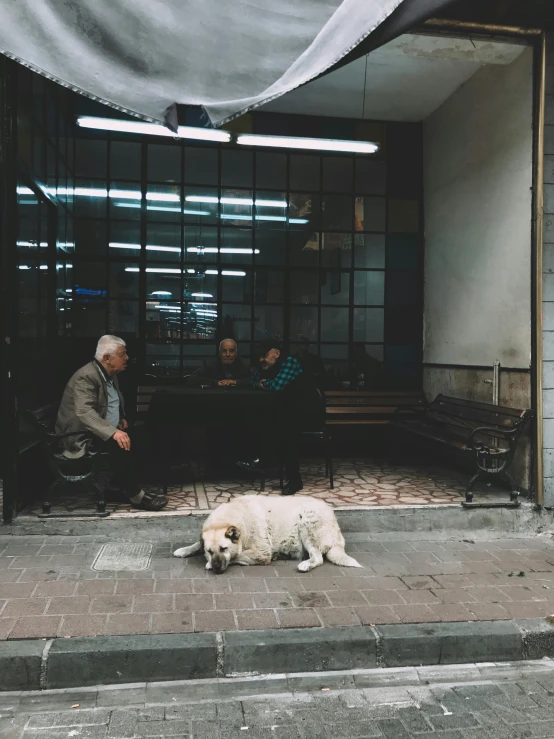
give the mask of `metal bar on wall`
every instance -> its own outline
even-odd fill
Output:
[[[533,376],[532,389],[535,412],[535,492],[537,505],[544,505],[543,412],[543,322],[542,318],[543,284],[544,176],[544,139],[546,72],[546,36],[542,34],[539,43],[535,46],[534,137],[533,188],[533,254],[532,294],[534,298],[532,308],[534,332],[532,338],[532,362]]]
[[[4,57],[0,59],[0,277],[2,289],[0,299],[0,323],[1,327],[0,342],[0,383],[2,444],[1,449],[1,473],[3,481],[3,519],[5,524],[10,524],[17,511],[18,475],[18,428],[16,387],[17,379],[17,310],[18,282],[15,278],[17,254],[16,246],[17,180],[16,158],[17,154],[16,64]]]

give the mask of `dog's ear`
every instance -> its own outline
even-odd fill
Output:
[[[225,536],[230,539],[233,543],[237,542],[240,536],[240,532],[236,527],[232,526],[230,526],[226,531]]]

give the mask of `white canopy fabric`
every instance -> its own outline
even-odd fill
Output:
[[[394,35],[408,29],[404,25],[447,4],[449,0],[0,0],[0,52],[75,90],[136,116],[175,125],[174,104],[203,105],[214,127],[308,82],[340,62],[392,16]],[[387,35],[377,32],[378,44],[388,40]]]

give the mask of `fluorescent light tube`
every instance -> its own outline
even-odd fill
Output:
[[[216,204],[219,202],[230,205],[238,205],[276,207],[287,207],[287,201],[258,199],[255,200],[248,198],[223,197],[219,198],[215,196],[190,195],[185,197],[186,201],[190,202],[211,203]]]
[[[77,117],[77,124],[81,127],[90,129],[159,136],[174,138],[182,138],[226,143],[231,140],[231,133],[214,129],[179,126],[176,134],[160,124],[150,123],[142,121],[129,121],[116,119],[86,116]]]
[[[329,139],[323,139],[300,137],[271,136],[251,134],[242,134],[237,137],[237,141],[238,145],[272,147],[290,149],[301,149],[355,153],[366,154],[374,154],[379,148],[378,144],[371,142],[353,141]]]
[[[167,252],[180,253],[181,251],[180,247],[159,246],[155,245],[146,245],[146,250]],[[110,242],[109,245],[110,248],[128,249],[135,250],[140,250],[140,244],[131,244],[115,242]]]

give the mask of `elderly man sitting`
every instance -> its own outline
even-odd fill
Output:
[[[136,477],[137,465],[128,430],[123,397],[120,392],[117,376],[126,369],[128,358],[125,342],[120,337],[105,335],[99,339],[94,360],[75,372],[67,384],[61,402],[56,423],[56,433],[63,434],[82,431],[82,436],[73,436],[66,440],[65,456],[76,458],[84,455],[89,445],[95,445],[110,455],[114,477],[133,506],[144,510],[159,511],[167,504],[167,497],[147,494],[139,486]]]
[[[198,368],[194,374],[188,379],[187,384],[193,386],[198,386],[204,384],[214,386],[231,386],[235,385],[249,387],[250,373],[246,365],[238,354],[237,344],[234,340],[229,338],[221,341],[219,347],[218,357],[205,360],[202,367]]]

